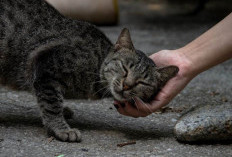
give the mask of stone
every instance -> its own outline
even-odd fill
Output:
[[[184,142],[217,141],[227,141],[232,140],[232,105],[230,104],[225,104],[221,105],[207,105],[202,107],[196,108],[189,112],[183,115],[177,122],[174,128],[174,133],[177,140]]]

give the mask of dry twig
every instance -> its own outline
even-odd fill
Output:
[[[136,144],[136,141],[130,141],[132,142],[120,143],[122,144],[117,144],[118,147],[122,147],[128,145]]]
[[[54,138],[52,135],[49,139],[48,137],[48,143],[52,142]]]

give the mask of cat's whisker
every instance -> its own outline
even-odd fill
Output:
[[[136,106],[136,108],[140,113],[140,111],[136,102],[132,96],[132,99],[134,102]]]
[[[106,89],[106,90],[103,94],[101,98],[102,100],[109,92],[110,94],[110,89]]]
[[[107,83],[109,81],[103,80],[99,80],[101,81],[97,81],[90,83],[93,85],[97,83]]]
[[[104,96],[109,93],[110,93],[110,89],[106,89],[105,93],[102,95],[101,100],[102,100],[103,100]],[[102,101],[102,105],[103,105],[103,101]]]
[[[106,86],[100,89],[96,92],[92,95],[95,95],[101,91],[105,89],[109,88],[109,85]]]
[[[140,100],[140,102],[151,112],[149,113],[154,113],[152,111],[144,101],[143,103],[143,99],[142,101],[139,97],[135,97]],[[148,113],[148,112],[147,111],[147,113]]]
[[[104,76],[102,74],[98,73],[91,72],[87,72],[85,73],[92,74],[98,76]]]

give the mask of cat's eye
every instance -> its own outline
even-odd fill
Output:
[[[141,84],[146,86],[150,86],[151,85],[143,81],[137,81],[137,84]]]
[[[104,70],[105,73],[109,73],[111,71],[107,69]]]
[[[132,68],[134,65],[132,62],[129,66],[129,68]]]
[[[144,76],[144,79],[147,79],[148,75],[147,72]]]
[[[123,71],[124,69],[124,73],[123,77],[127,77],[128,73],[128,71],[124,65],[122,65]]]

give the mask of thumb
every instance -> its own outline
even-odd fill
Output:
[[[164,106],[168,104],[172,99],[172,97],[168,95],[168,94],[163,91],[160,91],[153,101],[151,103],[151,110],[154,112]]]

